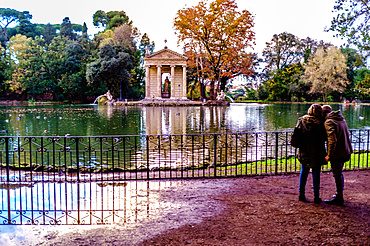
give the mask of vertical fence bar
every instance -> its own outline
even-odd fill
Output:
[[[79,137],[77,137],[75,138],[76,148],[76,160],[77,164],[76,162],[77,168],[77,181],[80,182],[80,174],[79,159]]]
[[[275,176],[278,172],[278,149],[279,151],[278,145],[279,147],[278,143],[279,145],[278,140],[278,132],[276,132],[275,135],[276,140],[275,141]]]
[[[288,165],[288,134],[286,131],[285,136],[285,157],[286,155],[285,162],[285,173],[287,173]]]
[[[149,173],[150,169],[149,171],[150,166],[149,157],[150,156],[149,153],[149,136],[146,136],[146,141],[147,147],[146,145],[147,153],[147,179],[149,179],[150,171]],[[136,181],[137,179],[137,165],[136,167]],[[136,143],[135,141],[135,145],[136,147]]]
[[[227,134],[223,135],[225,136],[225,145],[224,143],[225,147],[225,165],[224,163],[225,167],[225,176],[227,176],[228,164],[228,136]],[[221,153],[222,155],[222,150]]]
[[[127,171],[126,166],[126,137],[123,137],[123,163],[124,167],[123,165],[124,173],[124,178],[126,181],[126,175]],[[137,154],[136,152],[135,155]],[[130,158],[131,160],[131,157]]]
[[[191,135],[192,138],[191,143],[191,150],[192,148],[191,154],[192,152],[191,160],[191,164],[190,166],[192,166],[192,177],[194,177],[195,168],[193,167],[195,166],[194,163],[194,135]],[[188,160],[188,164],[189,166],[189,161]]]
[[[158,173],[158,178],[161,179],[161,154],[162,156],[161,151],[161,135],[159,135],[157,136],[158,146],[158,169],[159,175]]]
[[[370,136],[370,132],[368,129],[367,132],[367,141],[366,156],[366,168],[369,168],[369,148]]]
[[[40,141],[41,139],[41,143],[40,152],[39,150],[41,157],[40,156],[41,162],[41,168],[42,178],[42,182],[44,182],[44,176],[45,178],[44,172],[44,168],[45,170],[44,165],[44,145],[43,140],[45,139],[41,138]]]
[[[361,152],[363,152],[361,146],[361,130],[359,130],[359,134],[358,139],[359,137],[358,146],[359,144],[358,157],[357,168],[360,168],[360,162],[361,156]]]
[[[6,166],[7,182],[10,182],[10,178],[9,157],[9,137],[5,137],[5,150]]]
[[[215,134],[213,134],[214,140],[214,154],[213,152],[214,158],[214,164],[213,162],[214,168],[214,177],[217,177],[217,166],[216,168],[217,162],[217,135]]]
[[[239,175],[238,174],[238,135],[236,132],[235,137],[235,159],[234,157],[235,163],[235,176]]]
[[[248,173],[248,133],[246,133],[245,136],[246,149],[245,158],[245,175],[249,174]]]
[[[112,166],[112,171],[113,173],[112,178],[114,182],[115,165],[114,160],[114,137],[111,137],[111,147],[112,145],[111,149],[112,148],[111,152]],[[109,161],[108,162],[109,164]]]

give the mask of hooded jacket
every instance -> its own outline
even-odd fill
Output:
[[[353,151],[350,139],[350,135],[348,129],[347,123],[339,110],[338,111],[334,111],[329,114],[326,118],[325,125],[324,123],[327,134],[328,142],[327,149],[328,155],[331,160],[339,160],[343,159],[344,161],[348,161],[350,156]]]
[[[312,168],[326,164],[325,158],[326,154],[325,144],[326,138],[326,134],[323,121],[316,118],[315,116],[305,115],[298,120],[302,122],[299,127],[302,128],[304,140],[304,144],[298,149],[297,157],[300,163],[308,167]]]

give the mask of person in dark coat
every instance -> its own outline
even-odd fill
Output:
[[[302,131],[304,139],[302,146],[298,149],[297,157],[301,164],[301,170],[299,184],[299,201],[308,202],[305,196],[305,188],[308,176],[310,169],[312,169],[312,173],[314,193],[314,203],[319,204],[323,201],[320,197],[320,178],[321,166],[328,163],[325,160],[326,153],[325,144],[326,138],[326,134],[324,126],[324,120],[321,106],[317,104],[312,104],[308,110],[308,114],[300,118],[297,124],[297,127],[302,128]]]
[[[338,205],[342,206],[344,203],[343,194],[344,182],[343,169],[344,163],[350,160],[350,156],[353,152],[348,127],[346,122],[340,111],[333,111],[329,105],[324,105],[323,108],[324,115],[326,116],[325,125],[327,136],[328,143],[327,146],[327,156],[325,157],[326,161],[330,161],[333,175],[336,185],[337,194],[332,197],[334,198],[325,201],[326,204],[334,205]]]

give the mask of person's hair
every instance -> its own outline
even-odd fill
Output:
[[[322,110],[324,117],[328,114],[331,113],[332,109],[330,105],[323,105],[322,108]]]
[[[319,119],[322,119],[323,115],[322,109],[321,105],[317,104],[312,104],[308,110],[308,115],[313,116]]]

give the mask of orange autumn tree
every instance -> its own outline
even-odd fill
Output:
[[[210,82],[210,95],[211,99],[215,99],[215,94],[221,89],[223,90],[226,84],[226,80],[242,74],[248,76],[254,74],[254,60],[256,56],[247,51],[254,44],[255,34],[253,30],[254,24],[252,14],[246,10],[239,11],[235,0],[216,0],[208,4],[208,0],[202,0],[196,6],[179,10],[174,20],[174,26],[175,32],[178,37],[178,44],[183,43],[185,48],[193,54],[190,58],[196,60],[192,62],[201,70],[201,74],[205,75]],[[199,66],[203,64],[207,64],[207,66]]]

